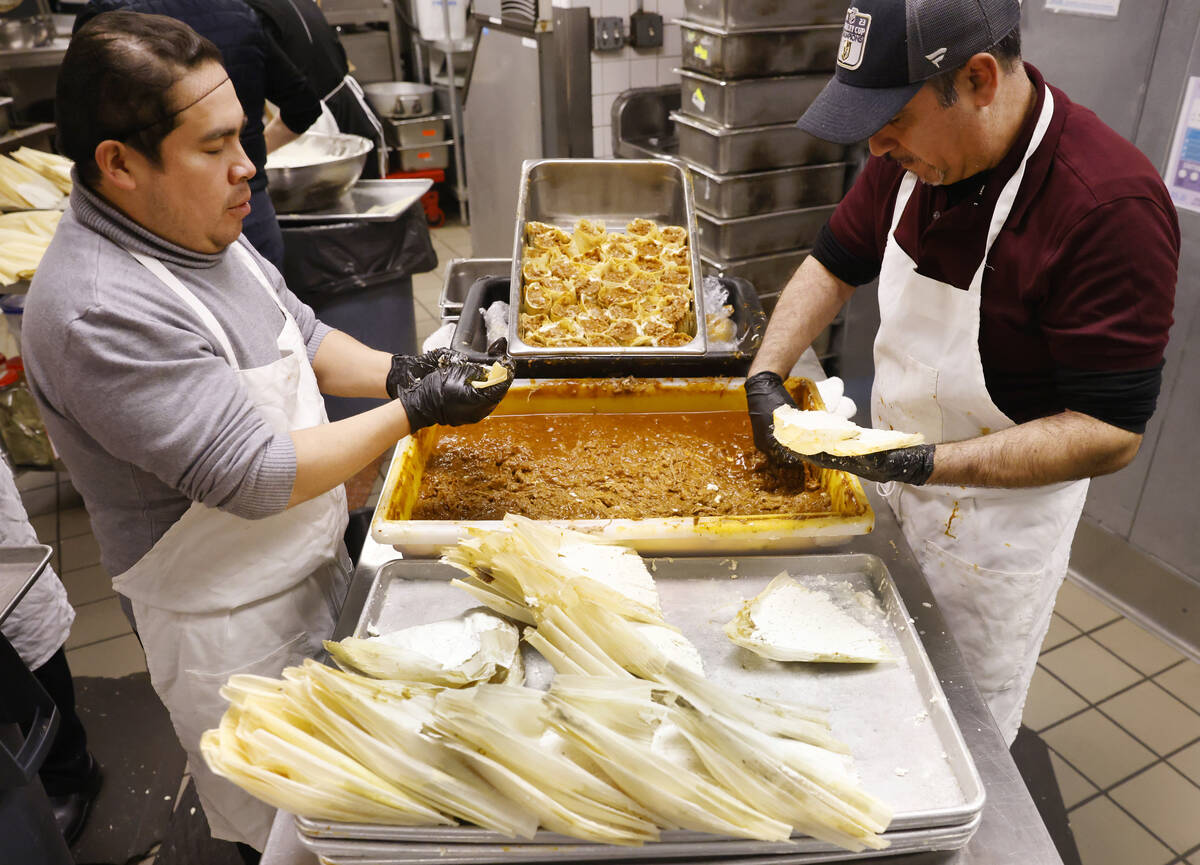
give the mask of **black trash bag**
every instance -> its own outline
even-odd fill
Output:
[[[437,266],[437,258],[423,211],[415,205],[395,220],[379,222],[342,222],[282,227],[285,250],[284,276],[290,290],[306,303],[317,304],[332,296],[359,291],[402,276],[431,271]]]

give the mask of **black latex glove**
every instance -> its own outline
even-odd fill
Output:
[[[798,408],[796,402],[784,386],[782,378],[775,372],[763,371],[747,378],[744,386],[755,445],[777,465],[799,465],[801,457],[778,443],[773,434],[773,414],[775,409],[782,405]]]
[[[499,361],[509,369],[507,380],[480,389],[470,382],[487,378],[487,369],[481,365],[462,360],[445,360],[409,387],[400,391],[397,397],[404,407],[412,432],[434,424],[454,426],[478,422],[490,414],[506,393],[513,380],[512,369],[505,361]]]
[[[386,379],[386,393],[393,399],[397,398],[400,391],[410,388],[434,370],[454,362],[466,362],[466,357],[448,348],[437,348],[419,355],[410,355],[396,354],[392,356],[391,366]]]
[[[935,446],[930,443],[882,451],[864,455],[852,456],[835,456],[823,452],[802,457],[815,465],[827,468],[849,472],[865,479],[882,483],[894,481],[917,485],[926,483],[933,471]]]

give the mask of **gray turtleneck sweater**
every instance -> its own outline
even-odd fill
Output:
[[[106,571],[115,578],[142,557],[194,501],[253,520],[284,511],[293,486],[297,458],[289,435],[275,435],[248,399],[216,338],[187,305],[126,251],[131,250],[157,257],[212,313],[225,330],[242,369],[264,366],[280,358],[276,342],[283,323],[282,313],[231,249],[211,256],[183,249],[140,227],[76,180],[70,203],[30,287],[22,325],[22,349],[30,383],[51,438],[86,504]],[[280,274],[243,239],[299,325],[311,360],[328,328],[287,289]]]

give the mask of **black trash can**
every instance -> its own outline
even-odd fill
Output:
[[[326,223],[282,224],[285,250],[284,276],[290,289],[314,310],[320,320],[371,347],[393,353],[414,353],[417,348],[411,275],[432,270],[438,264],[425,217],[420,207],[411,207],[393,221],[348,220]],[[336,421],[380,405],[382,400],[325,396],[325,402],[330,421]]]

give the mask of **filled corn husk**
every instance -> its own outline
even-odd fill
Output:
[[[463,686],[378,679],[309,662],[284,671],[281,681],[234,676],[224,692],[232,704],[219,729],[205,734],[205,756],[215,771],[281,808],[326,819],[364,807],[355,819],[397,824],[466,821],[514,837],[530,837],[538,827],[593,842],[632,846],[655,841],[662,830],[684,828],[730,837],[786,842],[797,831],[852,850],[883,849],[891,810],[858,786],[845,747],[832,736],[824,710],[732,693],[706,679],[693,646],[664,620],[654,582],[635,553],[512,517],[502,532],[479,533],[447,552],[446,559],[468,573],[458,584],[494,611],[525,625],[523,638],[549,661],[557,675],[546,692],[512,682],[479,681]],[[288,748],[309,745],[303,760]],[[289,753],[302,765],[292,772]]]

